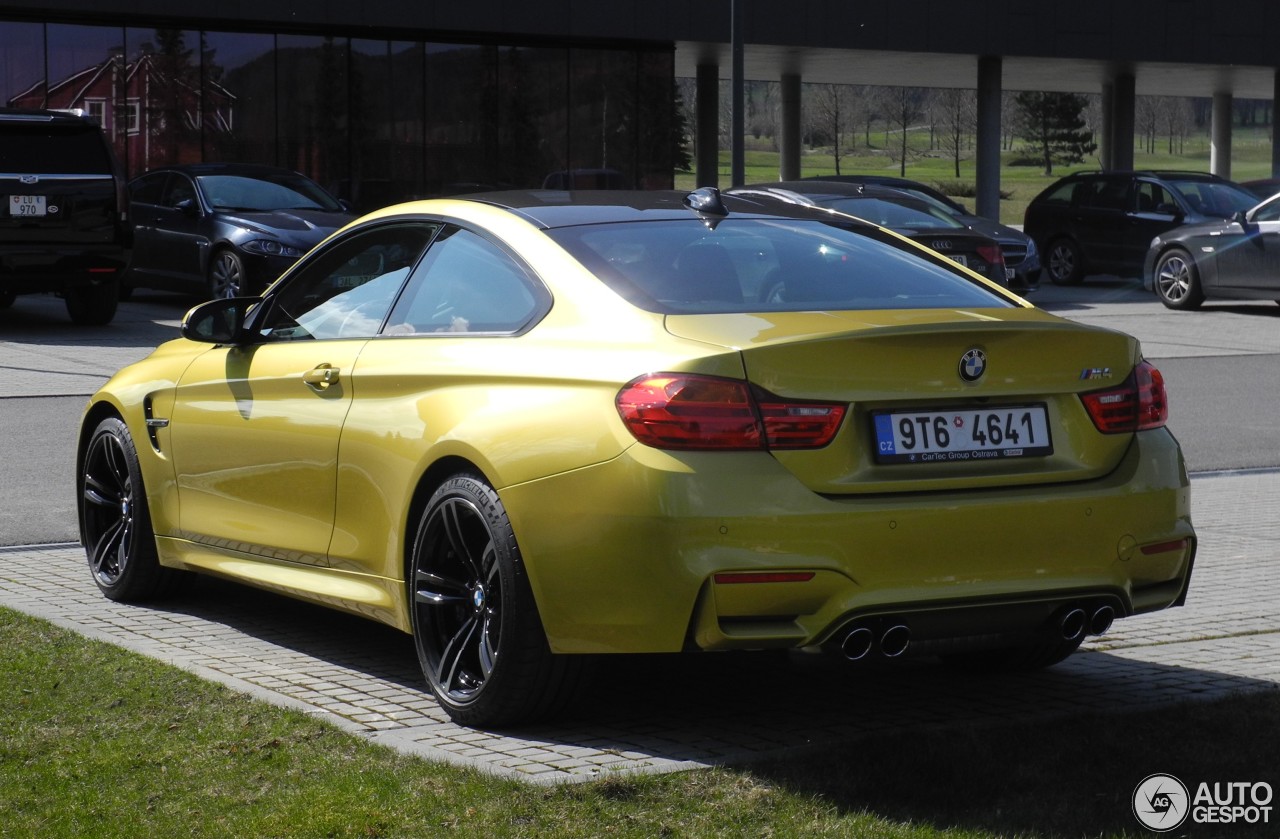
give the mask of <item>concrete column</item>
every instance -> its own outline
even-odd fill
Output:
[[[1275,178],[1280,177],[1280,136],[1277,135],[1276,124],[1277,105],[1280,105],[1280,68],[1275,73],[1273,87],[1272,120],[1272,164],[1271,177]]]
[[[1114,87],[1112,83],[1108,82],[1103,84],[1101,94],[1101,107],[1102,125],[1095,139],[1099,145],[1099,156],[1102,169],[1108,171],[1113,169],[1114,129],[1114,118],[1113,114],[1114,102]]]
[[[697,66],[696,85],[696,124],[695,179],[697,185],[718,187],[720,106],[719,101],[719,67],[713,64],[701,64]]]
[[[783,74],[781,78],[781,109],[779,131],[779,179],[785,181],[801,178],[801,113],[802,109],[801,78],[800,74]]]
[[[998,56],[981,56],[978,61],[976,127],[977,134],[976,165],[976,187],[975,210],[976,214],[996,221],[1000,220],[1000,161],[1002,77],[1002,59]]]
[[[1231,177],[1231,157],[1233,96],[1229,93],[1215,93],[1212,102],[1210,172],[1227,179]]]
[[[1134,166],[1134,135],[1136,120],[1136,100],[1135,77],[1128,73],[1120,73],[1115,76],[1112,83],[1112,129],[1109,136],[1112,147],[1110,155],[1111,168],[1115,170],[1132,170]]]

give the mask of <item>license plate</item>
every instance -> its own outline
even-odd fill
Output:
[[[1050,455],[1052,451],[1046,408],[1042,403],[1033,405],[968,407],[941,411],[903,411],[872,414],[877,463],[919,463],[969,461]]]
[[[961,265],[967,267],[967,259],[965,255],[961,254],[947,254],[946,257]]]
[[[1006,279],[1011,280],[1015,279],[1016,275],[1016,270],[1012,268],[1005,268]]]
[[[33,196],[17,195],[9,195],[9,215],[17,217],[42,217],[46,215],[46,196],[40,195]]]

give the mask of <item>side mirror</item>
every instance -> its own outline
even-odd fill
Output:
[[[183,337],[193,341],[216,344],[240,344],[251,343],[252,335],[245,330],[246,317],[252,306],[261,302],[261,298],[239,297],[213,300],[194,307],[184,316],[180,330]]]
[[[199,209],[194,199],[188,198],[178,202],[173,206],[177,209],[185,216],[192,218],[199,216]]]
[[[1248,220],[1246,211],[1238,210],[1232,215],[1232,221],[1233,221],[1241,225],[1242,227],[1246,225]]]

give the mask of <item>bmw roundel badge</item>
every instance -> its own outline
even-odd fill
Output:
[[[967,382],[974,382],[981,378],[985,372],[986,366],[986,355],[980,348],[970,348],[961,358],[959,365],[959,373],[962,379]]]

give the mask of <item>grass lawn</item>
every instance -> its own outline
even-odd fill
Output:
[[[1146,836],[1129,809],[1136,783],[1155,772],[1211,781],[1266,780],[1276,787],[1280,732],[1280,691],[1143,712],[1071,717],[1049,724],[949,728],[821,745],[812,751],[748,766],[691,771],[659,776],[619,776],[581,785],[544,787],[510,781],[394,753],[300,713],[269,706],[150,659],[69,632],[12,611],[0,608],[0,836],[81,839],[85,837],[437,837],[865,837],[878,839]],[[1268,827],[1187,825],[1174,836],[1276,837],[1279,816]]]

